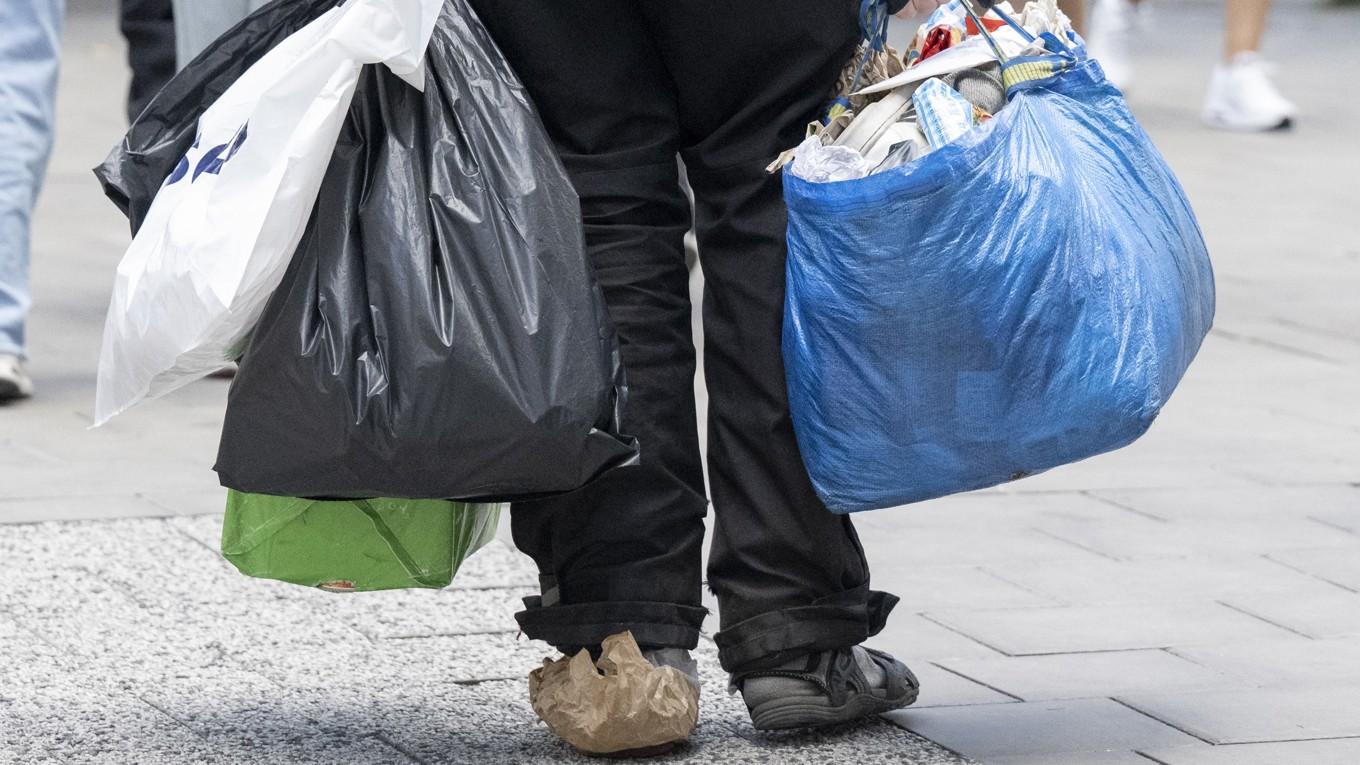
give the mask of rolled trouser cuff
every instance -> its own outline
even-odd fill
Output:
[[[668,603],[641,601],[615,601],[543,606],[540,595],[523,598],[526,608],[516,614],[516,619],[526,637],[544,641],[567,653],[578,648],[598,646],[605,637],[626,631],[630,631],[639,645],[691,649],[697,647],[702,623],[707,613],[707,608]]]
[[[857,645],[883,629],[889,614],[899,601],[897,596],[865,587],[821,599],[810,605],[772,611],[747,619],[721,631],[715,637],[723,670],[734,674],[772,668],[798,656]]]

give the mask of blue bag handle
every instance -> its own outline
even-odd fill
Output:
[[[864,49],[848,90],[851,94],[858,89],[864,71],[871,58],[881,53],[886,43],[888,23],[891,13],[888,6],[889,0],[861,0],[858,20]],[[823,113],[822,123],[827,125],[835,114],[852,109],[849,98],[843,95],[838,96],[829,103]]]

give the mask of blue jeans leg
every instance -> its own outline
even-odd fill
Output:
[[[28,288],[32,211],[43,180],[53,140],[54,105],[58,71],[60,34],[65,0],[5,0],[0,3],[0,354],[24,355],[24,325],[31,301]]]
[[[174,0],[174,19],[177,50],[178,68],[182,69],[216,39],[247,16],[267,4],[268,0]]]

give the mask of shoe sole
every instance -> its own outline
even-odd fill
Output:
[[[763,731],[782,730],[828,726],[852,721],[910,706],[917,700],[919,689],[910,689],[906,694],[895,699],[885,699],[862,695],[853,696],[846,704],[835,707],[798,700],[775,700],[749,709],[754,728]]]
[[[1273,132],[1290,130],[1293,126],[1293,117],[1285,117],[1275,123],[1259,124],[1236,123],[1222,118],[1219,114],[1211,112],[1202,115],[1203,122],[1210,127],[1223,130],[1246,133],[1257,132]]]
[[[0,380],[0,403],[27,398],[28,394],[20,388],[18,384],[8,380]]]

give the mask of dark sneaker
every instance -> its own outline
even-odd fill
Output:
[[[17,356],[5,354],[0,354],[0,402],[30,397],[33,392],[32,382],[25,370],[23,364]]]
[[[688,650],[677,648],[642,648],[642,654],[654,667],[671,667],[681,672],[691,684],[697,696],[700,692],[700,684],[697,661],[693,658]]]
[[[831,725],[855,720],[908,706],[918,698],[919,682],[908,668],[888,654],[858,646],[802,656],[773,669],[744,673],[733,678],[733,682],[741,692],[756,730],[776,730]]]

